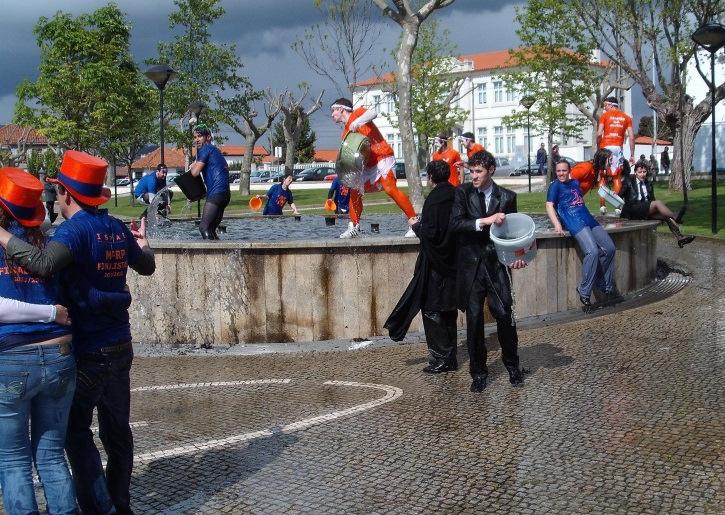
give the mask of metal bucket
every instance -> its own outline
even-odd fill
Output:
[[[336,164],[336,172],[340,180],[345,186],[359,189],[362,183],[361,178],[362,173],[365,168],[365,164],[370,154],[370,140],[366,137],[356,132],[349,132],[341,145]]]

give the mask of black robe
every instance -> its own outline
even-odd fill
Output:
[[[413,277],[402,296],[383,326],[389,331],[390,338],[396,342],[404,338],[414,317],[423,308],[434,311],[455,310],[455,278],[456,274],[455,261],[455,241],[449,227],[450,215],[453,203],[455,188],[447,182],[438,184],[430,193],[424,203],[420,221],[412,226],[419,238],[421,246]]]

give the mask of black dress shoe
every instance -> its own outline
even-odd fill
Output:
[[[423,369],[423,372],[429,374],[436,374],[448,372],[457,370],[457,364],[450,364],[443,362],[445,363],[430,364]]]
[[[677,240],[677,245],[678,243],[679,248],[683,248],[686,245],[692,242],[695,238],[695,236],[685,236]]]
[[[592,306],[591,302],[589,297],[584,296],[580,294],[579,297],[579,299],[582,304],[585,308],[588,308]]]
[[[476,393],[484,392],[483,391],[486,387],[487,376],[474,376],[470,387],[470,391]]]
[[[522,372],[518,367],[506,367],[509,374],[510,383],[515,387],[523,386],[524,381],[523,377]]]

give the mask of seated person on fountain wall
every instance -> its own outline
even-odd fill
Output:
[[[577,289],[581,303],[588,309],[591,305],[590,296],[595,285],[607,295],[617,295],[614,283],[615,255],[615,246],[610,236],[592,216],[585,205],[579,181],[570,177],[570,164],[565,161],[559,161],[555,168],[557,180],[551,183],[547,192],[546,211],[555,231],[562,235],[567,229],[577,242],[583,254],[581,281]]]
[[[134,196],[139,202],[147,205],[151,204],[157,194],[167,186],[166,179],[168,169],[163,163],[157,166],[156,171],[143,176],[138,182],[134,190]],[[159,213],[166,217],[170,212],[170,202],[173,198],[173,193],[169,188],[162,193],[167,196],[158,205]],[[143,212],[142,217],[146,217],[146,211]]]
[[[675,237],[680,248],[694,240],[695,236],[684,236],[681,232],[678,224],[682,221],[686,208],[684,204],[677,214],[673,213],[663,202],[655,199],[654,190],[651,182],[647,180],[648,168],[646,162],[637,162],[635,166],[635,175],[625,178],[622,186],[621,195],[625,203],[622,209],[621,217],[636,220],[661,220],[666,222],[670,230]]]

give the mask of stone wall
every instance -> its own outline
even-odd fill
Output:
[[[146,343],[223,344],[307,341],[360,338],[386,334],[382,326],[411,278],[418,253],[418,241],[399,238],[373,238],[356,240],[303,241],[275,243],[152,241],[157,257],[157,272],[149,278],[130,272],[128,281],[134,298],[131,310],[132,331],[135,340]],[[512,271],[518,318],[580,308],[575,288],[580,276],[581,256],[573,238],[537,234],[538,254],[527,269]],[[656,223],[645,222],[608,229],[618,249],[616,280],[622,294],[640,288],[654,280],[656,263]],[[419,316],[410,327],[412,331],[423,330]]]

